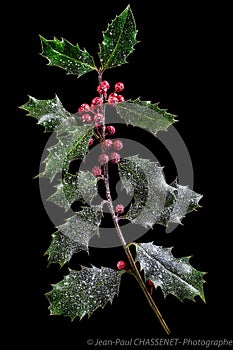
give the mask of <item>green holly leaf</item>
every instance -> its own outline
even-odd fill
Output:
[[[83,75],[93,70],[97,70],[95,64],[94,59],[85,49],[81,50],[78,45],[79,44],[74,45],[70,43],[70,42],[63,38],[60,40],[54,37],[54,40],[48,40],[41,36],[40,36],[42,48],[42,55],[49,60],[48,65],[53,66],[57,66],[66,70],[68,74],[72,74],[77,75],[78,78]]]
[[[88,252],[88,248],[89,240],[95,235],[99,235],[99,226],[101,222],[102,218],[102,206],[93,206],[89,207],[83,207],[82,210],[66,220],[66,222],[58,227],[58,231],[54,233],[52,237],[52,241],[46,253],[48,254],[50,263],[58,263],[61,265],[70,260],[73,254],[84,250],[84,251]]]
[[[168,113],[165,109],[161,109],[158,107],[158,103],[153,104],[149,101],[141,101],[139,98],[135,100],[129,100],[125,102],[119,103],[116,105],[116,109],[121,118],[125,120],[127,124],[130,124],[134,126],[140,127],[144,129],[148,129],[150,131],[155,135],[162,130],[167,130],[168,127],[175,122],[175,115]]]
[[[92,268],[82,267],[81,271],[70,270],[70,273],[60,282],[52,285],[53,289],[49,292],[46,295],[50,303],[50,315],[60,315],[69,316],[73,321],[77,316],[81,319],[86,315],[90,316],[96,309],[105,307],[108,302],[112,303],[115,296],[119,294],[119,290],[122,273],[123,272],[104,267],[98,268],[92,266]]]
[[[46,252],[47,255],[48,253],[49,264],[56,263],[60,264],[60,266],[63,266],[66,262],[70,261],[70,260],[75,253],[78,253],[83,250],[83,246],[82,246],[77,242],[64,235],[64,234],[58,231],[56,231],[56,232],[52,234],[52,240],[49,247]]]
[[[172,294],[181,300],[188,299],[194,300],[194,299],[198,294],[204,302],[205,300],[203,286],[204,282],[203,277],[205,273],[197,270],[190,265],[189,261],[190,257],[178,258],[174,257],[171,251],[172,248],[166,248],[157,246],[150,243],[142,243],[138,244],[135,244],[136,248],[136,259],[140,264],[141,269],[144,270],[145,280],[149,279],[153,282],[155,287],[160,287],[165,296]]]
[[[59,125],[68,123],[76,121],[74,117],[70,112],[66,111],[62,104],[57,95],[55,95],[55,98],[50,100],[39,100],[31,96],[29,96],[28,102],[18,108],[28,111],[28,116],[32,116],[38,120],[38,124],[45,126],[45,131],[54,131]]]
[[[165,206],[162,212],[160,217],[158,218],[157,223],[167,226],[171,222],[181,224],[181,220],[185,217],[186,213],[190,213],[200,207],[199,202],[202,197],[203,196],[193,191],[187,186],[183,186],[178,184],[175,180],[170,186],[169,192],[168,192]]]
[[[78,212],[73,216],[67,219],[65,223],[59,226],[58,225],[58,230],[71,240],[78,243],[80,247],[80,250],[84,250],[88,251],[88,245],[90,238],[96,234],[99,235],[99,226],[101,222],[102,216],[102,205],[96,205],[98,206],[84,207]]]
[[[191,190],[186,186],[179,185],[175,182],[171,185],[167,185],[163,172],[163,168],[158,166],[158,164],[147,159],[143,159],[136,156],[132,156],[121,160],[118,164],[119,169],[119,173],[123,188],[125,188],[126,192],[133,197],[131,205],[125,217],[127,219],[136,224],[152,228],[154,224],[162,224],[166,226],[170,223],[180,223],[186,214],[199,206],[198,203],[202,196]]]
[[[80,126],[72,125],[69,127],[67,126],[64,130],[59,132],[58,143],[48,148],[48,155],[43,162],[45,165],[45,169],[40,176],[48,177],[52,181],[57,173],[62,172],[66,175],[69,171],[69,166],[71,161],[85,158],[88,151],[89,140],[93,133],[93,130],[91,126]]]
[[[134,49],[134,45],[138,42],[136,39],[137,32],[134,17],[131,9],[129,4],[126,9],[109,24],[107,30],[103,34],[103,42],[99,45],[100,49],[99,54],[102,70],[103,71],[107,69],[119,66],[123,64],[127,63],[126,58],[132,53]]]
[[[70,209],[71,204],[76,201],[81,201],[85,203],[90,203],[97,194],[98,193],[97,186],[97,179],[88,171],[79,171],[79,173],[74,175],[72,174],[66,174],[60,183],[56,187],[56,192],[47,199],[66,210]]]

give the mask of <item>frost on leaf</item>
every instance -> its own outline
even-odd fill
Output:
[[[142,159],[137,156],[133,156],[121,160],[118,165],[119,167],[119,173],[122,185],[125,189],[133,198],[131,205],[125,217],[134,223],[147,227],[153,227],[154,224],[158,224],[167,225],[172,222],[181,223],[182,218],[189,212],[199,206],[198,202],[202,196],[189,189],[188,187],[179,185],[175,182],[170,185],[166,183],[162,168],[155,163],[147,159]]]
[[[75,175],[71,174],[66,174],[60,183],[56,187],[57,189],[55,193],[51,195],[48,199],[49,200],[59,206],[65,208],[63,209],[68,210],[73,202],[77,201],[81,201],[85,203],[90,203],[98,193],[96,183],[97,185],[97,179],[88,171],[79,171],[79,173]]]
[[[181,300],[188,299],[194,300],[194,297],[198,295],[205,301],[203,286],[204,282],[203,277],[204,273],[197,270],[190,265],[189,261],[189,257],[180,258],[176,258],[172,255],[171,248],[165,248],[154,245],[151,243],[141,243],[136,245],[136,261],[140,262],[140,267],[144,270],[145,280],[149,279],[154,283],[155,287],[160,287],[165,296],[172,294]]]
[[[49,148],[48,149],[49,154],[43,162],[45,165],[45,171],[40,175],[47,177],[52,181],[57,173],[61,172],[68,173],[71,161],[84,158],[88,151],[89,140],[93,133],[92,127],[88,126],[75,126],[71,125],[70,127],[66,127],[63,134],[60,131],[60,135],[58,138],[58,143],[57,143]]]
[[[170,222],[181,224],[181,220],[185,217],[186,213],[189,213],[194,210],[200,207],[199,202],[202,197],[203,196],[193,191],[186,186],[179,185],[175,180],[170,186],[168,195],[167,196],[166,203],[160,217],[157,222],[158,223],[166,226]]]
[[[99,235],[99,226],[101,222],[102,216],[102,206],[93,206],[89,207],[85,207],[80,211],[73,216],[67,219],[65,223],[59,226],[58,225],[58,230],[52,237],[52,241],[48,250],[49,258],[50,263],[58,263],[63,264],[71,258],[73,254],[83,250],[88,252],[88,246],[90,238],[96,234]]]
[[[93,57],[85,50],[81,50],[78,45],[74,45],[70,43],[70,42],[63,38],[60,40],[56,38],[52,40],[48,40],[41,36],[40,35],[41,41],[42,49],[42,56],[46,57],[49,61],[49,65],[53,66],[57,66],[66,70],[68,74],[73,74],[79,77],[86,73],[96,69]]]
[[[109,24],[107,30],[103,34],[103,42],[99,45],[100,47],[99,57],[100,59],[102,69],[104,70],[118,66],[127,63],[126,58],[134,51],[134,46],[137,42],[136,38],[137,32],[136,25],[133,14],[129,5],[127,8]]]
[[[92,268],[82,267],[82,271],[77,271],[71,270],[70,272],[63,280],[56,284],[52,285],[53,289],[49,292],[46,295],[50,303],[50,315],[60,315],[69,316],[72,320],[77,317],[82,318],[86,315],[90,316],[98,307],[104,308],[108,302],[112,303],[115,296],[119,294],[120,283],[122,272],[105,267],[97,268],[93,266]]]
[[[47,251],[46,252],[48,255],[49,260],[49,264],[53,263],[57,263],[61,266],[62,266],[72,258],[73,254],[78,253],[82,250],[82,245],[65,236],[64,234],[58,231],[52,235],[52,241]]]
[[[96,234],[99,235],[99,226],[101,222],[102,216],[102,206],[93,206],[91,207],[85,207],[79,212],[73,216],[67,219],[63,225],[58,226],[58,231],[52,235],[52,241],[46,253],[48,254],[50,263],[58,263],[61,265],[70,260],[73,254],[79,252],[83,250],[88,252],[88,244],[91,237]]]
[[[157,165],[157,164],[146,159],[142,159],[137,156],[135,156],[122,159],[119,163],[119,172],[123,187],[126,189],[127,193],[133,197],[133,201],[129,210],[126,216],[126,218],[137,224],[147,227],[152,227],[154,223],[158,220],[165,205],[168,191],[169,191],[169,186],[166,182],[163,175],[162,168]]]
[[[120,103],[116,105],[116,109],[121,118],[125,120],[127,124],[130,124],[134,126],[140,127],[144,129],[148,129],[150,131],[155,135],[162,130],[167,130],[168,127],[175,122],[175,115],[169,113],[165,110],[158,107],[158,103],[153,104],[149,101],[141,101],[139,98],[135,100],[129,100],[125,102]]]
[[[45,131],[53,131],[57,129],[57,127],[63,124],[74,122],[75,120],[72,114],[65,110],[62,104],[57,95],[56,95],[54,99],[48,100],[39,100],[29,95],[29,101],[20,107],[20,108],[28,111],[28,116],[32,116],[38,120],[38,124],[45,126]]]

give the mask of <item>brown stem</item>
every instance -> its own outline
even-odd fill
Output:
[[[153,299],[147,288],[137,267],[134,259],[129,248],[126,243],[118,222],[118,218],[115,212],[111,195],[109,181],[108,164],[104,164],[103,166],[104,184],[105,182],[106,196],[108,205],[117,233],[129,262],[131,269],[145,296],[149,304],[155,313],[158,319],[165,331],[168,335],[171,333],[169,329]],[[103,104],[102,113],[104,117],[103,125],[102,130],[102,139],[105,140],[105,109]],[[102,80],[102,72],[98,71],[98,82],[100,83]],[[103,147],[101,152],[104,152]],[[104,96],[101,97],[104,98]]]
[[[158,319],[165,331],[168,336],[171,332],[164,319],[147,288],[137,267],[134,259],[131,253],[129,248],[126,243],[118,223],[118,219],[115,214],[112,202],[110,191],[107,191],[107,186],[109,190],[109,186],[105,181],[105,187],[107,184],[106,191],[106,195],[108,192],[108,194],[107,198],[112,217],[117,233],[129,262],[133,273],[143,292],[149,304],[155,313]]]
[[[171,332],[158,308],[155,303],[145,284],[137,267],[134,259],[130,251],[129,247],[127,247],[127,245],[118,223],[118,218],[115,214],[115,213],[111,196],[109,183],[108,166],[106,163],[104,166],[104,180],[106,191],[106,195],[108,204],[114,224],[119,238],[121,242],[123,248],[127,257],[133,273],[143,292],[149,304],[155,313],[168,336]]]
[[[100,84],[102,81],[102,72],[100,71],[98,71],[98,83]]]

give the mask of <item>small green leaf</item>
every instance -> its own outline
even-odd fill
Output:
[[[49,247],[46,252],[47,255],[48,253],[49,264],[56,263],[60,264],[60,266],[62,266],[72,258],[73,254],[78,253],[82,250],[83,250],[81,245],[80,247],[80,244],[69,238],[62,233],[58,231],[56,231],[52,236],[52,240]],[[86,250],[86,245],[85,248]]]
[[[86,315],[90,316],[96,309],[105,307],[108,302],[112,303],[115,296],[119,294],[119,291],[122,272],[105,267],[99,268],[92,266],[92,268],[82,267],[81,271],[70,270],[70,272],[63,280],[56,284],[52,285],[53,289],[49,292],[46,295],[50,303],[50,315],[60,315],[69,316],[73,321],[77,316],[81,319]]]
[[[64,133],[59,133],[61,134],[58,138],[59,142],[47,149],[49,153],[43,162],[45,165],[45,169],[41,176],[47,177],[52,181],[57,173],[62,172],[66,174],[69,172],[69,166],[72,160],[83,159],[86,155],[88,151],[89,140],[93,133],[93,130],[91,126],[71,126],[65,128]]]
[[[88,171],[79,171],[79,173],[75,175],[71,174],[66,174],[60,183],[56,187],[57,189],[55,193],[51,195],[48,199],[49,200],[59,206],[65,208],[65,210],[68,210],[73,202],[78,201],[83,201],[84,203],[88,203],[92,201],[95,196],[97,196],[98,191],[97,188],[97,179]]]
[[[169,113],[165,110],[158,107],[158,103],[153,104],[148,101],[141,101],[139,98],[135,100],[129,100],[125,102],[119,103],[117,104],[116,109],[121,118],[125,120],[127,124],[130,124],[134,126],[140,127],[144,129],[148,129],[150,131],[155,135],[162,130],[167,130],[168,127],[175,122],[175,115]]]
[[[165,296],[172,294],[181,300],[188,299],[194,300],[194,297],[198,295],[205,301],[203,286],[204,282],[203,277],[204,273],[197,270],[192,267],[189,262],[189,257],[180,258],[176,258],[172,255],[171,248],[166,248],[157,246],[150,243],[141,243],[136,245],[136,261],[140,262],[141,269],[144,269],[145,280],[149,279],[154,283],[155,287],[160,287]]]
[[[97,69],[95,65],[94,59],[85,49],[81,50],[78,45],[79,44],[74,45],[70,43],[70,42],[63,38],[59,41],[56,37],[52,40],[48,40],[41,36],[40,36],[42,47],[42,56],[46,57],[49,61],[49,66],[57,66],[66,70],[68,74],[72,74],[77,75],[78,78],[86,73]]]
[[[107,30],[103,34],[103,42],[99,45],[100,49],[99,56],[102,68],[103,71],[109,68],[112,68],[127,63],[126,58],[132,53],[134,49],[134,45],[137,44],[136,36],[137,34],[136,26],[133,14],[129,4],[126,9],[109,24]]]
[[[133,223],[152,228],[154,224],[161,224],[166,226],[170,223],[180,223],[186,214],[198,207],[198,202],[202,196],[191,190],[186,186],[179,185],[175,182],[170,185],[166,183],[162,168],[157,163],[149,161],[148,159],[143,159],[136,156],[132,156],[121,160],[118,164],[120,177],[123,187],[133,198],[131,205],[125,217],[125,218],[133,222]]]
[[[30,113],[26,114],[35,118],[38,120],[38,124],[45,126],[45,131],[53,131],[62,124],[73,121],[75,120],[73,115],[67,111],[66,111],[58,97],[55,94],[55,98],[50,100],[39,100],[33,97],[29,96],[28,102],[18,108],[24,109]]]

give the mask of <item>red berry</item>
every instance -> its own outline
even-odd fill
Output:
[[[121,260],[117,262],[117,269],[120,270],[126,269],[127,266],[125,261]]]
[[[108,134],[111,135],[115,134],[115,127],[111,126],[107,126],[106,128],[106,132],[110,133]]]
[[[117,150],[121,150],[123,148],[123,144],[122,141],[118,140],[114,140],[113,145],[114,149]]]
[[[88,124],[90,124],[92,122],[92,118],[91,115],[87,114],[83,114],[81,118],[82,118],[83,123]]]
[[[123,213],[125,208],[124,207],[122,204],[118,204],[115,208],[115,212],[118,214],[122,214]]]
[[[90,138],[89,143],[89,147],[92,146],[94,141],[93,138]]]
[[[109,97],[114,98],[114,97],[118,97],[118,94],[114,92],[112,93],[111,94],[110,92]]]
[[[102,171],[100,167],[98,166],[94,166],[91,171],[94,176],[97,177],[101,175],[102,173]]]
[[[99,84],[97,87],[97,90],[98,94],[103,95],[105,93],[104,88],[103,90]]]
[[[119,95],[117,96],[118,102],[124,102],[125,100],[123,96],[121,95]]]
[[[103,99],[99,97],[96,97],[92,99],[92,103],[94,106],[98,105],[102,105],[103,101]]]
[[[117,82],[115,85],[115,90],[116,92],[120,92],[124,90],[124,84],[121,82]]]
[[[154,288],[154,282],[153,284],[152,280],[148,279],[147,281],[148,289],[151,295],[153,294]]]
[[[149,279],[147,280],[148,286],[153,287],[154,287],[154,283]]]
[[[94,116],[94,122],[96,127],[100,126],[103,122],[104,118],[102,114],[100,113],[96,113]]]
[[[105,80],[106,81],[103,81],[100,83],[100,87],[105,91],[106,91],[110,88],[110,84]]]
[[[111,153],[109,158],[112,163],[118,163],[120,160],[120,156],[117,152],[113,152]]]
[[[78,110],[78,113],[88,112],[92,109],[91,108],[87,103],[85,103],[81,105]]]
[[[103,165],[107,163],[108,163],[109,159],[109,156],[106,154],[104,153],[100,155],[98,159],[98,160],[101,165]]]
[[[104,150],[108,150],[112,147],[113,143],[111,139],[107,139],[103,141],[103,148]]]
[[[109,105],[114,107],[118,102],[118,100],[117,96],[109,96],[108,99],[108,103]]]
[[[105,94],[109,88],[110,86],[108,82],[107,81],[103,81],[98,85],[97,90],[97,92],[100,94]]]

